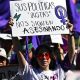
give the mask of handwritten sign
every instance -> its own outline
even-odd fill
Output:
[[[38,35],[42,35],[57,34],[65,34],[69,33],[68,29],[66,27],[67,15],[66,4],[65,0],[60,0],[62,1],[58,0],[24,0],[22,1],[10,1],[10,8],[11,14],[14,20],[14,24],[12,28],[12,32],[13,36],[27,36]]]

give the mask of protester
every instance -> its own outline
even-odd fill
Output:
[[[65,77],[63,69],[67,71],[69,68],[70,70],[70,64],[71,64],[73,59],[75,46],[73,45],[75,45],[74,40],[74,36],[72,35],[68,35],[69,39],[69,46],[68,44],[69,49],[67,50],[69,50],[67,54],[68,54],[67,57],[66,61],[64,58],[64,61],[60,64],[64,64],[60,66],[59,66],[55,69],[54,70],[53,65],[56,65],[52,63],[54,62],[54,61],[52,57],[52,53],[51,49],[48,45],[44,44],[46,45],[41,45],[36,49],[33,59],[34,57],[34,61],[32,58],[33,65],[32,63],[32,67],[31,65],[30,67],[28,63],[22,54],[21,48],[17,45],[20,45],[17,39],[18,38],[13,38],[13,43],[15,46],[15,51],[17,52],[19,63],[19,70],[18,74],[22,79],[23,80],[52,80],[50,79],[55,80],[64,80]],[[69,23],[68,24],[68,27],[70,27],[71,32],[72,30],[73,25]],[[12,79],[12,80],[16,80],[14,76]],[[65,67],[66,69],[65,65],[69,66],[67,68],[66,70]]]
[[[61,44],[55,43],[52,43],[48,44],[50,47],[52,51],[52,54],[55,66],[53,67],[57,67],[61,62],[62,61],[64,60],[64,54],[63,50],[60,45]]]
[[[19,58],[19,62],[20,62],[20,70],[21,70],[21,72],[24,72],[24,74],[21,74],[21,77],[24,78],[24,80],[30,80],[30,78],[32,78],[32,80],[34,79],[34,80],[36,80],[36,79],[39,80],[38,78],[38,75],[40,75],[41,73],[45,73],[45,72],[47,73],[45,70],[42,70],[42,69],[44,69],[44,67],[45,65],[41,64],[38,58],[37,57],[39,56],[37,56],[38,54],[36,55],[36,57],[34,56],[35,57],[35,60],[37,58],[38,63],[40,63],[40,64],[38,64],[40,67],[37,67],[41,69],[41,73],[39,72],[39,74],[36,73],[36,71],[38,72],[38,70],[36,70],[36,71],[33,69],[34,71],[32,71],[32,69],[30,69],[31,71],[33,72],[33,74],[37,74],[35,76],[34,75],[32,76],[32,73],[29,75],[27,72],[27,71],[25,71],[26,69],[24,69],[26,65],[28,67],[28,63],[26,63],[26,60],[24,58],[22,54],[22,51],[20,50],[20,51],[18,51],[19,49],[18,47],[16,49],[18,49],[18,50],[16,50],[16,52],[19,52],[18,57]],[[72,58],[74,54],[73,54],[74,53],[72,48],[71,45],[69,47],[70,50],[69,51],[71,50],[71,52],[69,52],[69,54],[68,54],[69,56],[68,55],[71,64],[73,59],[74,59]],[[49,72],[49,65],[50,65],[47,61],[50,61],[51,60],[52,61],[52,57],[50,56],[49,55],[51,55],[51,53],[48,54],[48,57],[49,59],[46,58],[45,60],[47,60],[47,61],[45,61],[43,63],[48,63],[48,66],[47,67],[48,67],[48,70],[47,71]],[[63,78],[61,75],[61,74],[59,74],[59,71],[57,71],[58,69],[61,70],[63,72],[62,68],[58,68],[56,71],[55,69],[53,70],[53,68],[50,67],[50,69],[52,69],[50,72],[52,73],[51,75],[53,76],[52,74],[54,73],[57,72],[58,74]],[[44,80],[45,80],[44,78],[46,78],[47,79],[47,77],[45,75],[42,74],[40,77],[40,80],[41,78]],[[44,52],[42,53],[43,55],[42,58],[45,57],[47,53]],[[52,78],[50,78],[55,80],[56,78],[55,77],[57,76],[54,75],[55,77]],[[73,36],[69,36],[69,38],[73,38]],[[71,40],[69,39],[70,40],[70,44],[71,44]],[[60,77],[58,79],[62,79]],[[41,47],[41,49],[43,48]],[[30,66],[29,68],[31,68]],[[25,77],[25,75],[27,76]],[[36,50],[37,50],[39,47]],[[50,74],[47,74],[50,75]],[[46,49],[45,49],[46,50]],[[50,51],[51,52],[51,51]],[[43,66],[42,65],[43,65]],[[35,67],[35,66],[34,66]],[[63,67],[63,66],[62,66]],[[24,71],[23,70],[24,70]],[[35,71],[35,72],[34,72]],[[31,75],[31,76],[30,75]],[[42,75],[43,75],[43,76]],[[41,76],[42,76],[42,77]],[[44,77],[43,76],[44,76]],[[29,79],[28,78],[29,78]],[[54,78],[55,78],[55,79]],[[17,79],[16,80],[17,80]]]
[[[7,66],[8,65],[8,61],[5,49],[4,48],[0,48],[0,67],[3,66]]]
[[[74,57],[72,64],[71,71],[70,69],[67,73],[66,71],[65,75],[66,76],[65,80],[72,80],[70,79],[75,80],[79,80],[80,78],[80,53],[79,49],[76,49]]]

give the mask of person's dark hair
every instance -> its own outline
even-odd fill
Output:
[[[37,55],[42,53],[45,52],[49,52],[51,56],[52,51],[50,47],[46,44],[41,44],[43,45],[39,45],[39,47],[35,50],[35,54],[37,57]]]
[[[5,60],[6,60],[6,67],[9,63],[8,59],[2,56],[0,56],[0,59]]]
[[[40,68],[38,62],[37,63],[37,58],[36,58],[38,54],[40,54],[44,52],[49,52],[51,60],[50,67],[50,69],[54,69],[56,64],[56,63],[53,57],[52,50],[53,49],[49,48],[51,47],[46,44],[41,44],[43,45],[39,45],[37,49],[35,51],[33,55],[33,57],[31,61],[32,66],[37,69]]]

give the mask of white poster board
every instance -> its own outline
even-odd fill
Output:
[[[14,24],[12,28],[12,35],[15,36],[26,36],[39,35],[43,35],[58,34],[68,34],[69,32],[70,31],[66,28],[67,14],[66,5],[66,1],[64,0],[24,0],[22,1],[10,1],[10,9],[12,18],[14,18]]]
[[[56,43],[63,44],[62,36],[60,35],[50,35],[52,43]]]

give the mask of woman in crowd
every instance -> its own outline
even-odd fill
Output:
[[[17,53],[19,64],[19,71],[17,75],[18,75],[20,76],[22,80],[64,80],[65,77],[64,72],[64,71],[68,71],[66,70],[70,69],[71,66],[70,66],[72,62],[74,54],[75,47],[74,36],[71,34],[72,35],[68,35],[69,41],[68,50],[69,50],[67,54],[67,57],[65,57],[64,61],[61,62],[61,66],[56,67],[58,68],[54,68],[52,67],[56,65],[52,62],[54,62],[52,55],[52,51],[51,48],[47,45],[45,44],[41,45],[36,49],[33,57],[35,59],[32,59],[32,66],[30,66],[28,62],[26,60],[22,54],[23,53],[21,49],[20,47],[19,49],[19,45],[20,45],[17,38],[13,38],[13,43],[15,48],[14,48]],[[68,26],[71,33],[72,32],[73,25],[69,23],[68,22]],[[13,77],[12,80],[16,80],[16,77]]]

